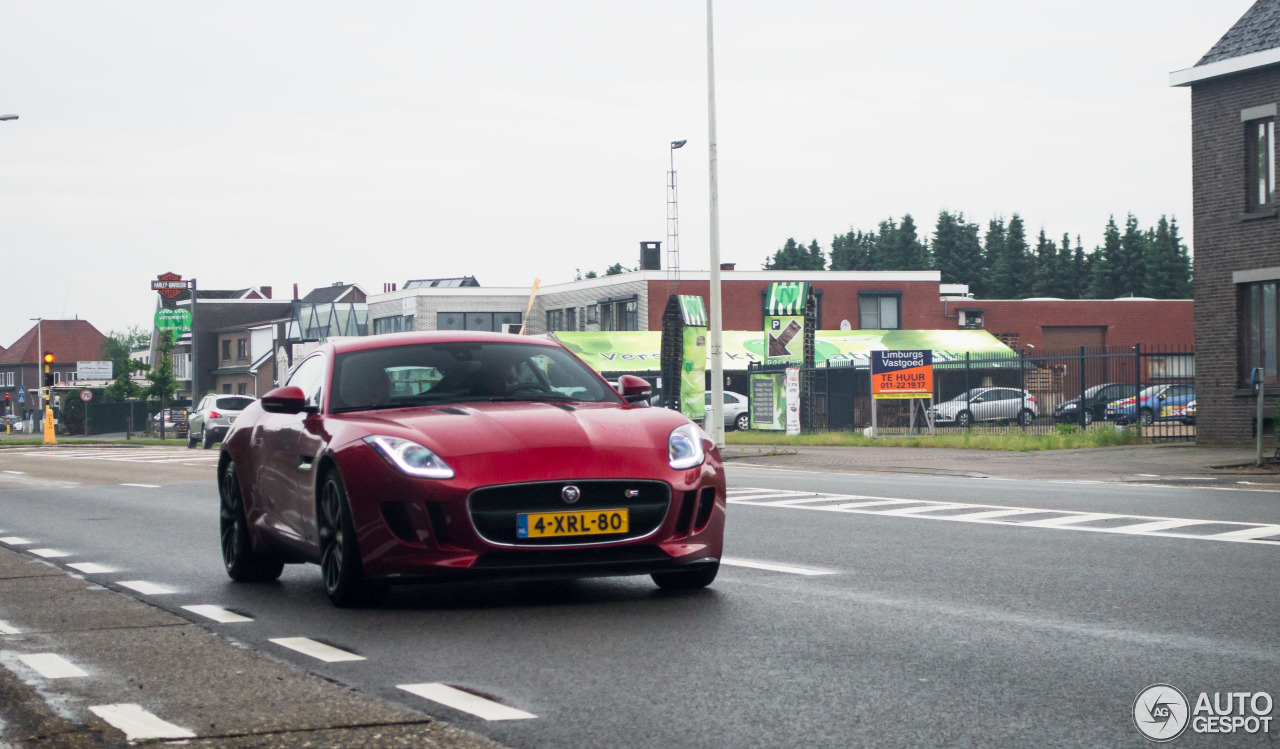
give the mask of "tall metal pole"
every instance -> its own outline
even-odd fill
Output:
[[[707,0],[707,25],[709,156],[710,238],[710,296],[709,325],[711,368],[711,404],[707,412],[708,432],[717,446],[724,446],[724,384],[722,354],[722,313],[720,279],[719,227],[718,212],[718,179],[713,31],[712,0]]]
[[[191,311],[192,315],[191,326],[191,356],[189,361],[191,380],[191,401],[194,405],[198,400],[196,379],[199,371],[197,367],[197,320],[196,316],[197,298],[197,279],[191,278],[189,286],[191,297]]]

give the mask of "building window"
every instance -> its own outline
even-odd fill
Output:
[[[599,309],[598,305],[588,305],[586,308],[586,324],[599,324]]]
[[[576,313],[576,309],[571,307],[564,310],[564,316],[563,320],[564,326],[563,330],[572,331],[577,331]]]
[[[247,383],[237,383],[237,395],[246,395],[247,391]]]
[[[547,310],[546,315],[546,330],[549,332],[563,330],[563,310]]]
[[[232,390],[231,389],[231,383],[226,383],[221,386],[221,390],[223,394],[231,394]]]
[[[494,319],[495,331],[500,332],[506,331],[519,333],[522,322],[522,313],[516,312],[499,312],[494,314]]]
[[[54,385],[62,384],[62,372],[53,372]]]
[[[638,302],[634,300],[620,303],[617,307],[618,323],[617,330],[630,331],[638,330]]]
[[[374,319],[374,333],[379,334],[410,331],[414,329],[414,315],[403,315],[383,318]]]
[[[1247,179],[1248,205],[1251,210],[1256,210],[1273,207],[1275,200],[1275,152],[1274,117],[1262,119],[1256,119],[1246,122]]]
[[[437,312],[436,330],[464,330],[464,317],[463,313],[457,312]]]
[[[171,359],[173,370],[173,376],[179,380],[190,380],[189,369],[190,354],[172,354]]]
[[[900,329],[900,293],[882,294],[860,293],[859,298],[859,329],[882,330]]]
[[[1274,281],[1240,285],[1242,319],[1240,324],[1241,336],[1241,384],[1248,384],[1253,368],[1263,368],[1265,381],[1275,381],[1277,377],[1277,351],[1280,346],[1277,336],[1280,326],[1277,315],[1278,282]]]
[[[11,371],[6,374],[6,387],[14,387],[14,372]]]
[[[244,338],[239,338],[237,341],[237,358],[240,360],[244,360],[248,358],[248,340]]]
[[[230,339],[223,339],[221,342],[221,360],[230,360]]]
[[[504,330],[504,325],[511,326],[519,326],[522,322],[522,312],[439,312],[437,316],[437,330],[462,330],[500,332]]]
[[[604,331],[619,331],[638,330],[638,302],[636,296],[615,298],[598,302],[598,314],[599,330]],[[591,311],[592,307],[588,307],[588,321],[591,322]]]

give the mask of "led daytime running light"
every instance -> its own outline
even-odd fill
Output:
[[[415,442],[397,437],[376,435],[365,437],[364,441],[377,451],[385,460],[406,475],[415,477],[448,480],[455,477],[453,469],[431,450]]]

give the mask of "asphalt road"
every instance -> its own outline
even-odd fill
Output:
[[[214,452],[165,448],[127,453],[0,450],[0,542],[12,548],[61,550],[55,564],[94,562],[112,571],[84,576],[209,626],[212,631],[277,659],[391,702],[425,712],[513,747],[1146,746],[1131,718],[1135,697],[1150,684],[1169,683],[1187,692],[1266,691],[1280,699],[1280,611],[1274,588],[1280,565],[1280,493],[1270,491],[805,472],[731,464],[726,564],[711,589],[687,594],[660,593],[646,577],[535,584],[492,583],[399,589],[384,608],[351,612],[330,607],[314,566],[290,567],[276,585],[235,585],[225,579],[218,550]],[[423,682],[454,685],[537,717],[492,722],[396,688]],[[307,637],[365,659],[326,663],[271,641]],[[253,620],[217,625],[180,608],[196,604],[219,605]],[[1187,735],[1178,746],[1237,746],[1245,737]],[[172,592],[147,596],[118,586],[121,581],[149,581]]]

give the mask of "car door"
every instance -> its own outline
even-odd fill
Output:
[[[316,512],[317,468],[319,455],[325,444],[324,418],[323,414],[325,397],[329,390],[330,374],[328,358],[321,358],[321,364],[313,376],[301,385],[308,405],[316,408],[318,412],[299,414],[299,420],[290,423],[287,427],[294,435],[293,482],[291,488],[291,504],[286,513],[286,519],[292,527],[298,528],[303,539],[317,543]]]
[[[1004,388],[1000,388],[993,392],[992,408],[993,414],[992,418],[1003,421],[1016,419],[1018,414],[1022,407],[1023,403],[1020,391]]]
[[[311,414],[264,413],[260,419],[253,440],[253,446],[258,458],[256,481],[260,496],[256,498],[261,519],[249,518],[250,523],[261,523],[267,525],[285,541],[300,544],[305,543],[306,535],[298,511],[297,493],[299,466],[299,441],[305,419]],[[327,360],[322,354],[314,354],[299,365],[284,384],[300,387],[310,403],[317,402],[322,380],[326,376]]]

